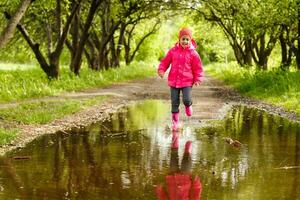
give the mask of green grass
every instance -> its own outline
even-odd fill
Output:
[[[57,95],[63,92],[71,92],[89,88],[100,87],[119,82],[152,76],[154,75],[156,70],[153,64],[141,62],[136,62],[128,66],[123,66],[119,68],[111,69],[104,71],[93,71],[85,67],[80,71],[80,77],[76,76],[72,73],[71,74],[67,67],[61,69],[61,75],[59,79],[50,81],[47,79],[45,73],[41,69],[37,67],[33,69],[29,68],[28,70],[0,70],[0,102],[4,102],[17,101],[25,99],[32,98]]]
[[[1,128],[0,129],[0,145],[2,145],[10,143],[16,136],[18,132],[18,130],[14,129],[9,130]]]
[[[95,97],[93,98],[77,100],[67,99],[62,101],[48,102],[43,101],[35,103],[23,103],[17,107],[13,108],[0,109],[0,115],[5,121],[10,122],[16,122],[24,124],[45,124],[55,119],[59,119],[66,115],[74,113],[87,107],[104,101],[105,97]]]
[[[87,68],[82,69],[79,77],[70,72],[66,66],[61,69],[61,77],[57,80],[49,81],[43,71],[38,67],[33,68],[30,66],[22,65],[21,67],[18,65],[0,65],[2,69],[0,69],[0,103],[15,101],[20,101],[20,105],[13,108],[0,109],[1,120],[2,124],[45,124],[57,119],[61,118],[67,115],[75,113],[87,107],[104,101],[106,97],[97,97],[86,99],[64,100],[53,102],[44,101],[35,103],[22,103],[22,100],[32,98],[37,98],[47,96],[59,95],[60,93],[77,91],[90,88],[102,87],[108,85],[125,81],[147,77],[155,75],[155,69],[154,64],[140,62],[136,62],[128,66],[123,66],[119,68],[111,69],[103,71],[93,71]],[[0,145],[7,144],[19,134],[19,130],[17,130],[12,126],[12,128],[6,128],[0,127]]]
[[[300,117],[300,71],[283,71],[277,68],[273,68],[273,70],[267,71],[259,71],[254,68],[243,68],[239,67],[236,63],[215,63],[206,67],[206,71],[210,74],[224,81],[225,83],[230,85],[237,89],[241,94],[248,96],[271,103],[277,105],[282,106],[291,111],[295,111]]]
[[[96,104],[103,102],[107,97],[99,96],[101,97],[96,97],[85,99],[78,99],[74,100],[68,99],[59,101],[51,102],[24,103],[23,103],[16,107],[12,108],[0,109],[1,120],[3,124],[14,124],[18,123],[25,124],[45,124],[52,121],[63,117],[67,115],[75,113],[83,109]],[[19,134],[19,130],[12,128],[4,128],[6,129],[0,127],[0,145],[7,144]]]
[[[4,70],[8,71],[15,70],[25,70],[32,69],[38,67],[34,64],[28,64],[16,63],[4,62],[0,62],[0,70]]]

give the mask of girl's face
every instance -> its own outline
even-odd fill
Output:
[[[184,35],[180,38],[180,42],[179,40],[181,46],[184,48],[188,47],[190,45],[191,39],[188,35]]]

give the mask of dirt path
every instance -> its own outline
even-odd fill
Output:
[[[169,90],[166,79],[155,78],[142,79],[119,84],[116,84],[108,87],[96,89],[91,89],[80,92],[63,94],[57,97],[50,97],[28,100],[25,102],[52,101],[57,101],[62,99],[75,98],[83,98],[103,95],[111,97],[106,102],[100,105],[96,105],[73,115],[67,116],[62,119],[57,120],[45,125],[20,125],[19,128],[23,131],[11,144],[0,147],[0,155],[10,150],[24,146],[25,144],[42,135],[56,133],[58,130],[63,132],[69,130],[73,127],[78,127],[85,126],[96,121],[99,121],[109,117],[109,114],[116,111],[121,107],[128,105],[136,101],[146,99],[158,99],[169,100]],[[284,109],[243,97],[231,89],[225,86],[220,82],[210,77],[205,77],[204,82],[201,86],[193,88],[193,103],[194,114],[192,118],[196,122],[221,118],[223,117],[226,110],[235,104],[245,104],[259,108],[267,111],[290,119],[296,121],[300,121],[300,120],[294,113],[286,112]],[[9,104],[0,104],[0,108],[17,106],[17,103],[11,103]]]

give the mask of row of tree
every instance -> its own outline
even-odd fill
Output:
[[[78,0],[56,0],[49,1],[43,0],[37,1],[23,0],[14,15],[10,13],[12,5],[11,1],[3,4],[0,8],[4,11],[5,15],[9,22],[7,27],[16,27],[31,48],[42,69],[46,73],[49,78],[59,78],[59,63],[60,57],[65,46],[70,50],[70,69],[77,75],[79,75],[81,67],[83,56],[84,55],[90,68],[97,70],[112,67],[118,67],[120,63],[121,52],[123,51],[125,61],[128,65],[134,58],[141,45],[145,39],[156,32],[159,28],[165,10],[168,10],[171,5],[163,1],[151,0],[90,0],[86,1]],[[146,22],[148,27],[135,45],[132,45],[133,38],[136,27]],[[13,32],[13,28],[6,28],[3,32],[1,36],[4,45]],[[26,15],[20,20],[28,7]],[[22,7],[22,12],[17,11]],[[22,6],[26,2],[26,7]],[[16,16],[18,20],[15,20]],[[9,37],[4,35],[10,35]]]
[[[36,1],[32,0],[7,0],[0,4],[0,9],[9,20],[0,37],[0,48],[5,45],[12,36],[14,29],[17,28],[32,50],[41,67],[49,78],[59,78],[59,61],[64,47],[66,46],[70,53],[70,70],[79,76],[83,57],[85,56],[89,67],[96,70],[119,66],[122,54],[127,65],[132,61],[145,39],[157,31],[162,20],[179,12],[186,14],[195,14],[198,18],[203,18],[217,25],[222,29],[232,48],[237,62],[242,66],[255,64],[266,71],[268,60],[277,42],[279,42],[281,49],[281,68],[288,69],[294,57],[300,70],[300,0],[200,0],[181,1],[177,0],[56,0],[47,1],[43,0]],[[136,44],[132,44],[136,29],[140,24],[147,24],[146,29]],[[26,15],[23,17],[26,10]]]
[[[198,16],[204,17],[207,20],[218,25],[224,32],[234,52],[236,60],[241,66],[254,64],[253,62],[260,68],[266,70],[269,57],[277,42],[280,42],[282,62],[281,63],[282,68],[287,69],[291,64],[293,56],[296,58],[297,68],[300,69],[300,0],[211,0],[197,0],[195,1],[186,1],[184,5],[185,9],[191,9],[196,11]]]

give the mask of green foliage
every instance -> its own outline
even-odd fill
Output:
[[[172,21],[168,21],[164,24],[159,33],[157,40],[152,40],[156,43],[161,44],[165,50],[165,51],[173,46],[178,40],[178,34],[179,30],[183,27],[188,27],[192,30],[194,38],[198,46],[197,50],[201,57],[203,63],[207,63],[219,61],[220,62],[226,62],[234,59],[234,55],[229,43],[226,39],[220,28],[214,25],[207,22],[203,19],[197,15],[187,15],[185,16],[175,17]],[[165,55],[163,54],[158,57],[160,58]]]
[[[243,94],[251,97],[259,99],[282,106],[292,111],[296,111],[300,116],[300,81],[299,83],[300,75],[300,71],[283,71],[276,69],[269,71],[258,71],[254,68],[241,68],[235,63],[231,63],[227,65],[223,63],[215,63],[207,66],[206,71],[211,74],[223,80],[227,84],[231,85]]]
[[[16,129],[7,130],[7,129],[0,128],[0,145],[8,144],[9,143],[17,136],[18,132],[18,130]]]
[[[280,35],[283,31],[283,25],[288,31],[290,36],[286,36],[286,43],[290,44],[289,37],[293,37],[297,32],[295,28],[297,16],[297,6],[296,1],[290,0],[277,1],[277,0],[256,1],[248,0],[243,1],[237,0],[212,0],[208,1],[203,1],[195,5],[197,20],[202,17],[209,21],[218,25],[226,35],[226,37],[235,53],[236,59],[240,65],[251,64],[251,60],[255,62],[261,69],[267,69],[267,63],[269,56],[278,40]],[[256,53],[251,53],[251,48]]]
[[[195,31],[194,36],[197,43],[199,47],[198,46],[198,51],[201,56],[203,63],[218,62],[226,62],[234,60],[234,55],[232,50],[227,39],[225,37],[223,33],[220,28],[212,24],[208,24],[208,23],[202,20],[198,19],[196,24],[195,27]]]
[[[8,108],[0,110],[0,115],[4,121],[9,122],[19,122],[23,124],[45,124],[55,119],[58,119],[66,115],[74,113],[79,111],[86,107],[93,105],[102,101],[106,98],[102,97],[93,97],[95,98],[77,100],[69,99],[62,101],[49,102],[43,101],[35,103],[24,103],[14,108]]]
[[[145,39],[136,55],[135,60],[140,61],[150,61],[157,60],[158,57],[163,53],[162,48],[163,48],[161,44],[162,40],[163,39],[159,37],[159,32],[158,32],[151,35],[147,38]],[[141,36],[142,37],[148,33],[153,27],[155,23],[155,20],[149,20],[144,23],[142,23],[137,27],[135,33],[135,37],[132,39],[135,40],[131,43],[135,49],[137,43],[141,40]]]
[[[166,20],[162,25],[157,33],[149,37],[141,47],[136,57],[136,60],[146,60],[150,61],[157,60],[161,60],[165,55],[168,50],[173,47],[173,46],[178,40],[178,32],[183,22],[183,18],[175,17],[171,20]],[[145,25],[141,28],[145,29],[149,29],[148,26],[150,25]]]
[[[104,71],[100,71],[96,72],[86,68],[83,68],[81,72],[80,77],[76,76],[72,73],[70,73],[68,68],[63,68],[61,71],[61,76],[59,80],[48,81],[41,69],[30,69],[23,71],[15,70],[17,71],[12,71],[0,70],[0,83],[1,81],[0,90],[0,102],[10,101],[46,96],[53,96],[63,92],[69,92],[94,87],[99,87],[118,82],[155,75],[155,70],[154,66],[148,63],[140,62],[135,62],[128,66],[122,66],[119,68],[111,69]]]

